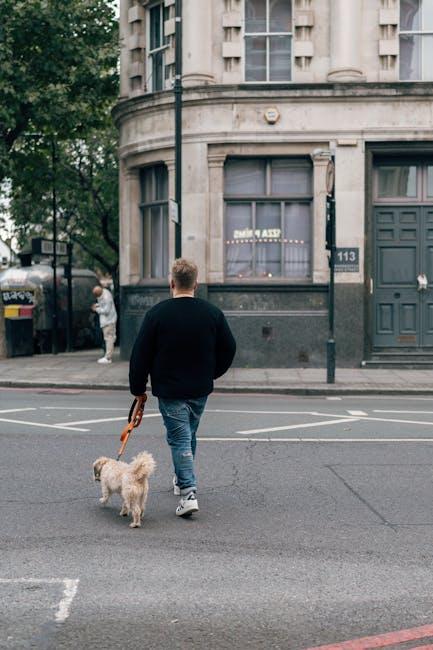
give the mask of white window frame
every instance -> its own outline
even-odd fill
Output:
[[[154,88],[153,72],[153,56],[161,52],[165,52],[169,48],[169,44],[165,42],[164,27],[165,19],[164,21],[165,7],[164,0],[159,0],[149,4],[147,8],[147,27],[146,42],[150,45],[147,49],[147,68],[149,72],[147,76],[147,84],[149,88],[149,92],[160,92],[165,90],[165,81],[166,73],[165,56],[163,53],[163,60],[162,64],[163,72],[162,87],[157,89]],[[151,23],[150,16],[151,10],[158,6],[160,7],[161,21],[161,27],[162,33],[160,34],[162,43],[163,43],[160,47],[153,49],[150,48],[151,40]]]
[[[223,258],[224,280],[231,283],[240,284],[289,284],[311,285],[313,281],[314,263],[314,167],[311,165],[310,192],[306,193],[281,195],[271,194],[271,171],[272,161],[278,158],[298,160],[302,166],[302,158],[290,156],[260,156],[239,157],[242,158],[261,159],[265,161],[265,194],[249,195],[237,195],[227,194],[224,182],[223,199],[224,206],[223,215],[224,249]],[[268,203],[280,205],[280,219],[282,219],[285,203],[300,203],[309,206],[310,210],[309,218],[310,236],[309,249],[310,253],[309,262],[309,274],[303,278],[281,275],[270,278],[255,275],[257,260],[255,256],[255,249],[257,242],[253,243],[253,252],[252,263],[253,275],[240,278],[227,275],[227,244],[226,240],[227,228],[227,204],[252,204],[252,217],[253,229],[255,229],[256,207],[257,203],[262,204]],[[281,247],[281,268],[283,264],[283,241]],[[230,155],[225,162],[230,160]],[[238,159],[239,156],[232,156]]]
[[[424,36],[433,36],[433,28],[429,30],[420,29],[416,30],[401,30],[400,27],[401,13],[401,9],[398,10],[400,11],[399,18],[399,57],[401,56],[400,49],[400,37],[405,35],[414,36],[420,36],[421,38]],[[419,81],[432,81],[433,79],[426,80],[424,76],[424,57],[422,54],[422,47],[421,50],[421,79],[405,79],[400,77],[400,61],[399,64],[399,80],[412,82]],[[422,0],[421,9],[421,22],[423,21],[423,17],[424,3],[427,0]]]
[[[272,32],[268,31],[264,32],[246,32],[246,1],[244,5],[243,28],[243,46],[244,76],[244,83],[253,84],[263,83],[272,84],[291,83],[293,80],[293,51],[294,33],[293,29],[294,13],[293,0],[290,0],[291,5],[292,25],[292,30],[289,32]],[[289,79],[276,81],[269,80],[270,68],[270,55],[269,38],[273,36],[291,36],[291,47],[290,66],[289,71],[290,77]],[[266,80],[258,81],[246,81],[246,38],[251,36],[261,36],[266,38]],[[269,6],[270,0],[266,0],[266,21],[267,29],[269,30],[270,15]]]
[[[168,209],[169,200],[168,195],[168,171],[167,166],[163,163],[156,163],[142,168],[140,176],[140,201],[139,205],[141,221],[141,279],[148,281],[153,281],[160,282],[166,278],[168,274],[168,261],[170,252],[169,239],[170,235]],[[146,225],[145,211],[154,207],[165,209],[167,222],[166,226],[167,234],[167,241],[162,243],[166,248],[163,254],[166,258],[165,268],[162,276],[156,276],[152,275],[152,263],[156,252],[152,250],[152,220],[151,216]],[[149,198],[144,196],[143,176],[145,172],[151,174],[152,194],[156,194],[157,173],[159,168],[164,168],[165,170],[167,185],[167,196],[161,199],[157,199],[153,196]]]

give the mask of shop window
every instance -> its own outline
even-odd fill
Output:
[[[142,271],[143,277],[149,279],[165,279],[168,274],[168,172],[164,164],[141,169],[141,205],[143,242]]]
[[[292,37],[292,5],[291,0],[245,0],[245,80],[250,82],[291,81]]]
[[[400,0],[400,80],[409,80],[414,81],[418,80],[433,81],[433,0]]]
[[[302,159],[251,159],[231,158],[225,164],[225,274],[227,278],[243,279],[247,278],[309,280],[311,276],[311,229],[312,173],[311,163]]]
[[[160,2],[156,4],[152,4],[148,10],[149,24],[148,38],[149,46],[149,70],[147,82],[149,89],[153,92],[163,90],[165,86],[165,52],[168,46],[167,38],[164,35],[164,22],[168,17],[168,8],[164,7],[164,2]]]
[[[429,198],[433,198],[433,165],[428,165],[427,170],[427,197]]]

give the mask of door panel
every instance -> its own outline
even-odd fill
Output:
[[[433,346],[433,206],[422,208],[423,235],[422,240],[422,272],[426,274],[428,281],[428,290],[419,292],[420,298],[422,317],[422,323],[421,346]]]
[[[391,207],[375,208],[375,288],[374,292],[375,316],[373,344],[377,346],[398,347],[415,347],[420,345],[420,323],[422,319],[420,295],[417,290],[417,277],[420,271],[421,248],[420,243],[422,226],[420,207]],[[433,263],[433,239],[432,241],[432,265]]]

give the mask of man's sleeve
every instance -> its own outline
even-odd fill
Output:
[[[111,306],[112,298],[111,300],[104,297],[98,304],[97,302],[96,311],[97,313],[103,315],[108,315],[109,312],[111,308]]]
[[[147,380],[151,370],[155,347],[155,326],[152,318],[146,314],[132,351],[130,360],[129,375],[130,393],[136,396],[141,395],[146,391]]]
[[[216,361],[214,378],[217,378],[223,375],[230,367],[236,352],[236,343],[226,319],[222,312],[218,324],[216,343]]]

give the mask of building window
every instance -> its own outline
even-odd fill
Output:
[[[431,203],[433,199],[433,165],[430,157],[422,162],[413,159],[395,158],[381,158],[375,161],[374,178],[374,198],[377,203],[407,203],[414,204],[427,202]]]
[[[268,82],[291,81],[292,41],[292,5],[291,0],[245,0],[245,80],[251,82]]]
[[[168,16],[168,8],[164,8],[164,1],[151,5],[148,11],[149,21],[149,31],[148,35],[149,49],[149,63],[148,84],[150,91],[156,91],[163,90],[165,86],[165,52],[168,46],[168,41],[164,34],[164,23]]]
[[[312,169],[309,161],[301,159],[280,158],[264,159],[230,158],[225,165],[225,274],[227,278],[287,278],[295,280],[306,280],[311,278],[311,216],[312,194]]]
[[[142,274],[144,278],[166,278],[168,274],[168,173],[165,164],[141,169],[140,179],[141,183],[141,201],[143,253],[142,260]]]
[[[400,80],[415,80],[433,81],[433,0],[400,0]]]

